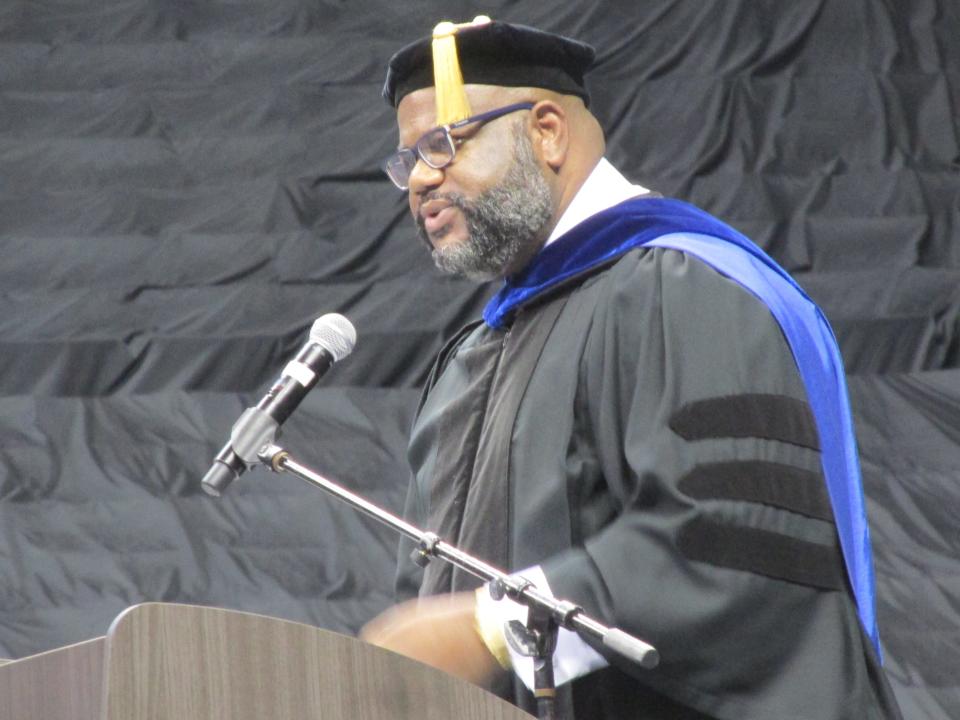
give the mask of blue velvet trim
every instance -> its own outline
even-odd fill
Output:
[[[749,291],[768,306],[784,332],[802,378],[817,426],[821,447],[821,460],[849,578],[863,627],[880,655],[880,645],[875,610],[875,586],[869,529],[867,524],[858,456],[847,393],[843,363],[832,331],[823,313],[783,269],[745,236],[696,207],[673,199],[632,199],[591,217],[542,250],[520,275],[510,278],[484,309],[484,319],[491,327],[504,327],[518,308],[566,280],[607,263],[640,246],[657,246],[692,254]]]
[[[483,318],[490,327],[501,328],[508,323],[513,312],[523,304],[569,278],[615,259],[632,249],[663,235],[678,232],[691,232],[717,236],[736,242],[736,236],[755,248],[752,243],[731,228],[705,212],[684,202],[670,199],[633,199],[620,204],[594,215],[573,228],[541,251],[521,273],[509,279],[483,310]]]

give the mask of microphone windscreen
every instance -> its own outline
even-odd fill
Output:
[[[322,316],[315,321],[310,332],[310,340],[319,344],[327,350],[333,357],[335,362],[341,360],[352,352],[357,338],[356,330],[350,321],[345,317],[336,313],[330,313]]]

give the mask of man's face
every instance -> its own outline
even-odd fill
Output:
[[[538,163],[527,133],[527,111],[520,111],[483,124],[470,125],[452,133],[458,148],[454,161],[443,169],[434,169],[419,161],[410,176],[409,203],[421,237],[431,248],[434,261],[442,271],[479,280],[487,280],[518,272],[541,246],[548,232],[554,209],[552,196]],[[397,111],[401,146],[411,147],[427,131],[435,127],[434,90],[430,88],[412,93],[403,99]],[[468,94],[475,114],[516,102],[491,87],[468,86]]]

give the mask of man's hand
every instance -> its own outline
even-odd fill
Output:
[[[471,592],[413,600],[391,608],[372,620],[361,630],[360,638],[370,643],[402,654],[479,685],[487,684],[501,668],[478,634],[475,625],[475,594]]]

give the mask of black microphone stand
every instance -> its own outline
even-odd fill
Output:
[[[528,620],[526,626],[516,620],[506,624],[505,635],[514,650],[534,659],[534,691],[539,717],[543,720],[557,720],[552,658],[560,626],[572,631],[583,637],[601,642],[603,646],[618,653],[643,668],[653,668],[659,663],[659,654],[654,647],[616,628],[609,628],[585,615],[579,606],[541,593],[531,582],[521,577],[511,576],[462,551],[430,532],[425,532],[294,461],[286,450],[272,443],[272,438],[258,451],[257,458],[276,473],[287,472],[314,486],[323,490],[418,543],[411,559],[423,566],[436,556],[489,583],[491,595],[496,599],[507,597],[528,607]]]

